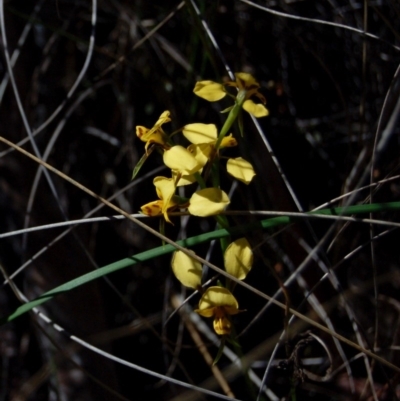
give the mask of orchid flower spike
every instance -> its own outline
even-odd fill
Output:
[[[263,105],[267,102],[265,98],[259,91],[260,85],[251,74],[243,72],[235,73],[235,81],[228,81],[225,85],[237,88],[238,90],[237,98],[241,97],[243,100],[243,109],[252,115],[257,118],[261,117],[268,116],[269,112],[267,108]],[[194,89],[195,94],[200,97],[211,102],[218,101],[225,97],[228,93],[223,85],[209,80],[197,82]],[[254,96],[259,99],[262,103],[255,103],[250,98]]]

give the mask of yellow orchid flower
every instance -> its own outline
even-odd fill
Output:
[[[179,173],[183,176],[187,175],[191,175],[199,171],[203,167],[189,151],[180,145],[177,145],[172,147],[164,152],[163,157],[164,164],[172,170]]]
[[[203,98],[211,102],[220,100],[225,97],[227,93],[223,85],[210,80],[206,80],[202,81],[199,81],[195,84],[194,93],[198,96]]]
[[[224,262],[225,270],[230,274],[240,280],[244,280],[252,267],[253,261],[253,253],[251,249],[250,245],[246,238],[241,238],[229,244],[224,254]]]
[[[257,118],[264,117],[269,115],[269,112],[267,108],[262,104],[258,103],[259,104],[254,103],[250,98],[243,103],[243,109],[249,113],[250,114]]]
[[[172,170],[172,178],[173,178],[176,185],[178,187],[189,185],[197,182],[195,175],[187,175],[183,176],[177,171]]]
[[[171,262],[171,266],[174,274],[179,281],[185,286],[190,288],[197,289],[201,287],[202,269],[202,264],[192,258],[183,252],[179,250],[174,253]],[[195,253],[191,251],[191,253]]]
[[[178,187],[189,185],[197,182],[196,176],[197,175],[193,174],[187,175],[182,173],[184,172],[177,170],[171,170],[172,174],[172,178],[173,178],[176,185]],[[188,149],[190,153],[192,153],[195,158],[200,165],[203,166],[207,161],[202,153],[196,154],[198,152]],[[201,174],[202,170],[202,168],[197,172]]]
[[[153,184],[155,185],[157,194],[160,199],[146,204],[141,207],[141,211],[146,215],[151,216],[157,216],[163,214],[166,221],[172,224],[169,218],[168,213],[172,209],[177,207],[179,203],[174,197],[175,191],[176,189],[173,178],[159,177],[154,177]]]
[[[220,146],[220,148],[231,147],[237,146],[237,140],[231,135],[233,134],[228,134],[230,135],[226,135],[222,140]]]
[[[238,88],[239,92],[244,91],[245,93],[245,100],[243,104],[243,109],[257,118],[266,116],[269,114],[268,110],[264,105],[266,101],[265,97],[258,91],[260,87],[259,83],[255,79],[251,74],[242,72],[235,73],[236,80],[228,82],[227,81],[226,85]],[[251,95],[257,97],[263,104],[256,104],[250,99]]]
[[[221,213],[230,202],[228,195],[223,191],[217,188],[205,188],[194,193],[189,201],[190,204],[188,208],[189,213],[192,215],[204,217],[214,215]]]
[[[218,135],[217,128],[214,124],[192,123],[184,126],[182,130],[183,135],[194,145],[207,144],[214,145],[218,139]],[[231,134],[224,137],[221,143],[220,148],[237,146],[237,142],[235,138]]]
[[[193,124],[188,124],[183,127],[182,132],[185,137],[193,144],[213,143],[217,140],[218,134],[216,125],[214,124],[192,123]]]
[[[215,153],[215,143],[212,144],[208,143],[203,143],[201,144],[192,144],[188,146],[188,150],[196,159],[203,167],[209,161],[210,161]],[[220,148],[231,146],[237,146],[236,138],[232,138],[232,133],[230,135],[222,139]]]
[[[238,303],[236,299],[228,289],[218,286],[212,286],[205,291],[199,302],[199,308],[194,311],[204,317],[214,317],[213,325],[215,332],[219,335],[229,335],[231,332],[232,324],[228,316],[243,312],[238,309]]]
[[[250,73],[239,72],[235,74],[235,81],[228,81],[225,85],[238,88],[239,91],[238,96],[240,95],[244,96],[243,109],[257,118],[267,116],[269,113],[268,109],[263,105],[267,102],[265,98],[259,91],[260,85]],[[212,81],[208,80],[197,82],[194,89],[195,94],[200,97],[211,102],[218,101],[228,94],[225,90],[222,85]],[[257,97],[263,104],[256,104],[249,98],[253,96]]]
[[[251,182],[253,178],[256,174],[251,163],[240,157],[236,158],[232,158],[228,160],[227,165],[227,172],[234,177],[247,185]]]
[[[164,148],[168,147],[167,142],[168,138],[161,126],[166,123],[171,121],[170,116],[170,111],[164,111],[159,118],[153,127],[149,129],[143,126],[136,126],[136,134],[141,141],[146,142],[145,149],[147,155],[148,151],[148,147],[153,143],[158,144]]]
[[[258,90],[260,87],[259,83],[255,79],[251,74],[242,72],[237,72],[239,73],[235,73],[235,81],[230,81],[225,84],[228,86],[237,87],[241,91],[246,91],[246,98],[249,98],[254,95],[263,103],[266,103],[266,99]]]
[[[202,167],[208,162],[211,156],[213,148],[211,144],[207,143],[203,143],[201,144],[196,144],[198,145],[193,144],[189,145],[187,149],[194,157]]]
[[[218,137],[217,127],[213,124],[193,123],[194,124],[189,124],[183,127],[182,133],[192,144],[187,148],[199,162],[204,166],[209,161],[214,149],[214,145],[216,144]],[[220,148],[237,146],[237,141],[231,134],[224,137],[221,142]]]

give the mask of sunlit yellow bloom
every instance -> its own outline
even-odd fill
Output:
[[[226,135],[222,140],[220,146],[220,148],[231,147],[237,146],[237,140],[231,135],[233,134],[228,134],[230,135]]]
[[[195,311],[202,316],[207,317],[214,317],[214,321],[213,324],[215,332],[219,335],[230,335],[232,325],[229,316],[241,312],[238,308],[238,303],[236,299],[228,289],[218,286],[214,286],[208,288],[204,293],[199,302],[199,308]]]
[[[203,143],[201,144],[196,144],[198,145],[193,144],[189,145],[187,149],[195,158],[201,165],[203,167],[208,161],[212,153],[213,147],[214,146],[208,143]]]
[[[188,175],[182,176],[179,172],[175,171],[172,170],[172,178],[173,178],[176,185],[178,187],[189,185],[194,183],[197,182],[196,177],[193,175]]]
[[[269,115],[269,111],[268,110],[264,105],[259,103],[254,103],[250,98],[243,103],[243,109],[247,111],[250,114],[257,118],[264,117]]]
[[[188,146],[188,150],[196,159],[199,163],[203,166],[209,161],[213,154],[214,149],[215,149],[214,145],[216,141],[212,143],[208,143],[192,144]],[[223,138],[220,148],[228,147],[237,145],[236,139],[232,137],[232,134],[231,134]]]
[[[245,110],[257,118],[266,116],[269,114],[268,109],[263,105],[267,102],[265,98],[259,91],[260,85],[250,73],[239,72],[235,74],[235,81],[228,81],[225,85],[238,88],[239,92],[244,94],[244,98],[243,109]],[[222,85],[212,81],[206,80],[208,81],[201,81],[197,82],[193,92],[200,97],[212,102],[222,99],[227,93],[223,88]],[[250,99],[253,96],[257,97],[263,104],[256,104]]]
[[[257,91],[260,87],[259,83],[255,79],[250,73],[239,72],[235,74],[235,81],[230,81],[226,83],[226,85],[236,87],[240,90],[245,90],[248,95],[247,97],[254,95],[260,99],[265,104],[265,99],[263,95]]]
[[[225,90],[223,85],[210,80],[203,80],[205,81],[200,81],[196,83],[194,90],[193,90],[196,95],[209,101],[212,102],[220,100],[227,94]]]
[[[173,178],[159,177],[154,177],[153,184],[155,185],[157,194],[160,199],[146,204],[141,207],[143,213],[149,216],[157,216],[163,214],[166,221],[170,223],[171,222],[168,216],[168,211],[178,206],[178,201],[174,197],[175,191],[176,189]]]
[[[230,202],[228,195],[223,191],[217,188],[207,188],[198,191],[193,194],[189,201],[190,204],[188,208],[189,213],[193,215],[202,217],[214,215],[222,212],[225,208]]]
[[[158,120],[153,127],[149,129],[143,126],[136,126],[136,134],[141,141],[146,142],[145,149],[147,154],[149,146],[153,143],[158,144],[165,148],[167,145],[167,141],[168,139],[165,133],[161,127],[164,124],[171,121],[170,116],[170,111],[164,111],[161,115]]]
[[[202,271],[202,267],[200,263],[181,251],[179,250],[174,253],[171,262],[171,266],[174,274],[179,281],[185,286],[190,288],[197,289],[201,286]]]
[[[218,133],[217,128],[214,124],[192,123],[193,124],[188,124],[183,127],[182,132],[185,137],[193,144],[214,143],[217,139]]]
[[[217,142],[218,136],[217,127],[213,124],[192,123],[185,126],[182,131],[184,135],[192,144],[187,148],[199,162],[203,167],[208,162],[213,152],[215,143]],[[237,146],[237,142],[235,138],[234,139],[231,134],[224,137],[221,142],[220,148]]]
[[[190,175],[201,170],[202,166],[190,152],[186,149],[179,145],[177,145],[172,147],[164,152],[163,157],[164,164],[172,170],[178,172],[182,175]]]
[[[245,101],[242,108],[257,118],[267,116],[269,113],[265,106],[266,100],[264,96],[259,92],[260,85],[251,74],[242,72],[238,72],[240,73],[235,73],[235,82],[231,81],[226,83],[226,85],[236,87],[241,91],[245,91]],[[256,104],[249,98],[253,96],[257,97],[263,104]]]
[[[253,253],[251,249],[250,245],[246,238],[240,238],[229,245],[226,250],[224,254],[224,262],[225,270],[230,274],[240,280],[244,280],[250,270],[251,270],[253,262]]]
[[[181,146],[177,145],[172,147],[164,152],[163,157],[164,164],[172,170],[172,176],[177,187],[191,184],[197,181],[194,174],[198,172],[200,173],[202,168],[207,161],[206,157],[202,154],[196,155],[196,152],[188,150]]]
[[[193,144],[197,145],[202,144],[208,144],[213,145],[216,143],[218,136],[217,128],[214,124],[192,123],[184,126],[182,132],[187,139]],[[237,146],[237,140],[231,136],[233,135],[231,134],[224,137],[221,143],[220,148]]]
[[[232,158],[228,160],[227,165],[227,169],[228,173],[237,179],[244,183],[248,185],[256,174],[252,166],[249,162],[239,156],[238,158]]]

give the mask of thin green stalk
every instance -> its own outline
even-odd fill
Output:
[[[110,264],[74,279],[55,288],[47,292],[30,302],[22,305],[15,309],[13,313],[0,319],[0,325],[7,323],[38,306],[52,299],[57,295],[65,293],[94,280],[114,272],[160,256],[172,253],[176,248],[172,245],[168,244],[129,257]],[[259,229],[267,229],[301,220],[302,216],[280,216],[267,219],[257,222],[226,229],[222,229],[202,234],[182,240],[177,242],[178,245],[188,248],[198,244],[207,242],[224,237],[242,234]],[[371,204],[332,208],[306,213],[304,217],[308,219],[307,214],[335,215],[339,216],[341,215],[364,214],[376,212],[400,210],[400,202],[392,202],[388,203]]]
[[[219,188],[220,184],[219,169],[219,165],[218,150],[221,143],[223,139],[228,133],[240,113],[241,109],[246,98],[246,91],[239,91],[235,101],[235,105],[233,107],[230,111],[228,116],[220,132],[215,145],[214,153],[215,159],[211,161],[212,163],[212,180],[214,188]],[[229,222],[225,216],[217,216],[217,220],[221,228],[229,228]],[[225,237],[221,237],[220,241],[222,252],[223,254],[229,244],[229,238]]]
[[[229,229],[229,223],[227,218],[223,215],[217,215],[215,216],[214,216],[218,224],[218,225],[221,229],[226,228],[224,229]],[[198,183],[202,189],[206,188],[206,184],[202,176],[198,172],[194,174],[194,175]],[[221,244],[222,252],[224,252],[229,243],[227,237],[221,237],[220,240]]]
[[[219,148],[223,138],[227,135],[233,124],[237,118],[242,108],[243,104],[246,99],[246,91],[239,91],[235,101],[235,105],[233,107],[230,111],[226,120],[219,134],[217,141],[215,145],[215,151],[217,152]]]
[[[199,172],[195,172],[197,173],[194,173],[194,176],[199,185],[202,189],[205,189],[206,188],[206,184],[203,178]]]
[[[214,188],[220,188],[219,158],[215,158],[212,165],[211,172],[212,183]],[[230,225],[228,220],[226,216],[222,215],[216,215],[215,217],[218,223],[219,228],[224,228],[229,230]],[[228,246],[230,241],[229,237],[221,237],[220,240],[220,244],[222,253],[223,255],[225,251]]]

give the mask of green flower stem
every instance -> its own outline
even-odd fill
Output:
[[[205,189],[206,188],[206,184],[203,178],[199,172],[195,172],[197,173],[194,173],[194,176],[196,180],[201,188],[201,189]]]
[[[216,142],[214,146],[213,156],[211,157],[212,169],[212,178],[214,188],[219,188],[219,158],[217,157],[219,148],[224,137],[227,135],[233,124],[238,117],[244,102],[246,98],[246,91],[242,91],[244,90],[238,92],[234,105],[230,111],[226,120],[219,134]]]
[[[220,188],[220,175],[219,162],[219,158],[215,158],[212,163],[211,172],[211,174],[212,184],[214,188]]]
[[[215,188],[220,188],[220,174],[219,163],[220,159],[216,157],[212,162],[211,175],[213,186]],[[228,219],[225,215],[216,215],[215,217],[217,221],[220,228],[224,228],[229,230],[230,225]],[[220,244],[222,253],[223,255],[230,242],[230,237],[220,237]]]
[[[232,109],[231,109],[225,122],[220,132],[217,140],[215,146],[215,151],[217,152],[219,148],[223,138],[227,135],[233,124],[237,118],[242,108],[243,104],[246,99],[246,91],[242,90],[240,90],[236,98],[235,104]]]
[[[74,279],[55,288],[43,294],[32,301],[22,305],[16,309],[13,313],[0,319],[0,325],[7,323],[38,306],[50,300],[57,295],[62,294],[74,289],[94,280],[114,272],[163,255],[171,253],[176,249],[173,245],[167,245],[158,247],[115,262]],[[195,245],[228,236],[242,234],[259,229],[267,229],[301,220],[304,218],[300,216],[279,216],[248,224],[227,229],[222,229],[206,233],[176,242],[183,247],[189,248]],[[387,211],[400,211],[400,202],[391,202],[387,203],[359,205],[344,207],[329,208],[311,212],[305,214],[306,219],[310,215],[329,215],[346,216],[356,214],[364,214]]]
[[[215,146],[214,155],[218,155],[218,150],[223,139],[227,135],[233,124],[237,118],[241,110],[243,104],[246,98],[246,91],[239,91],[236,99],[235,104],[230,111],[226,120],[220,132],[217,140]],[[215,157],[212,161],[212,180],[214,188],[219,188],[220,184],[219,169],[219,158]],[[217,216],[217,220],[221,228],[225,227],[229,227],[228,219],[224,216]],[[223,254],[229,244],[229,238],[225,237],[221,237],[220,241],[222,252]]]
[[[217,222],[219,227],[222,229],[222,228],[229,229],[229,223],[227,217],[223,215],[218,215],[214,216]],[[194,174],[197,181],[202,189],[206,188],[206,185],[204,179],[198,172]],[[224,252],[227,247],[229,244],[229,239],[226,237],[221,237],[220,240],[222,252]],[[214,178],[215,176],[215,172],[213,171],[212,177]],[[219,186],[213,185],[218,188]]]
[[[218,154],[218,150],[224,137],[227,135],[233,124],[238,117],[244,102],[246,99],[246,91],[240,90],[236,98],[234,105],[230,111],[226,120],[219,134],[216,142],[214,146],[213,156],[211,157],[212,169],[212,178],[214,188],[219,188],[219,161],[217,156]]]

